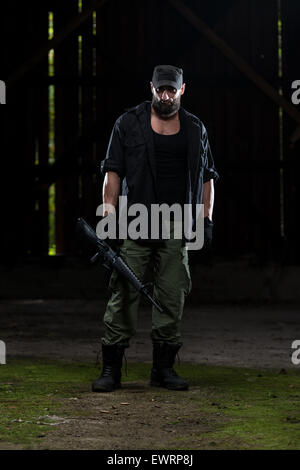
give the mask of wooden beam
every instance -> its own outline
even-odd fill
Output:
[[[68,36],[79,28],[90,16],[94,11],[100,8],[106,4],[108,0],[93,0],[90,6],[80,14],[77,15],[72,18],[69,23],[56,34],[55,34],[54,38],[50,40],[45,44],[13,73],[5,80],[6,84],[10,86],[15,83],[47,56],[49,50],[57,48]]]
[[[222,39],[202,20],[187,6],[179,0],[168,0],[168,2],[212,44],[250,80],[274,102],[279,106],[294,120],[299,124],[300,124],[300,114],[291,103],[287,100],[273,87],[252,67]],[[300,126],[296,130],[291,138],[291,142],[300,137]]]

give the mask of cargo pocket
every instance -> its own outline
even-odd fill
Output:
[[[109,283],[108,288],[111,293],[114,293],[116,290],[116,284],[119,276],[116,270],[114,269],[111,275]]]
[[[126,138],[124,143],[125,147],[129,148],[133,148],[138,147],[142,145],[145,145],[145,142],[144,137],[136,133],[133,133],[129,135]]]
[[[118,271],[115,269],[113,269],[112,274],[111,274],[109,283],[108,288],[112,293],[115,293],[117,291],[122,278]],[[120,253],[119,253],[123,259],[126,259],[126,249],[123,244],[120,248]]]
[[[143,160],[144,151],[145,143],[144,139],[138,135],[131,135],[126,138],[124,143],[125,157],[127,168],[134,168],[140,165]]]

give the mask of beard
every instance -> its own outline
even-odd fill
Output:
[[[167,118],[171,117],[175,114],[176,114],[180,107],[180,102],[181,96],[172,100],[165,102],[158,99],[153,95],[152,98],[152,105],[155,112],[163,118]]]

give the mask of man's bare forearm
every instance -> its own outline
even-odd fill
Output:
[[[213,214],[214,198],[214,181],[215,180],[211,179],[203,184],[203,195],[204,213],[204,217],[208,216],[211,221],[212,219]]]
[[[112,211],[112,207],[116,208],[120,191],[120,178],[117,173],[112,171],[108,171],[105,175],[103,186],[103,205],[104,207],[103,212],[103,216],[107,216]]]

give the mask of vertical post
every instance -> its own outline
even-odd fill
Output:
[[[55,52],[55,81],[56,85],[55,90],[55,153],[57,163],[60,155],[64,155],[64,159],[63,166],[72,168],[76,167],[78,162],[73,161],[77,156],[68,153],[70,148],[78,138],[78,85],[79,81],[78,72],[78,30],[69,35]],[[56,181],[56,216],[55,220],[56,224],[56,254],[66,254],[72,252],[74,243],[74,230],[79,208],[78,189],[78,175],[70,171],[70,173],[66,172]],[[72,0],[66,0],[63,2],[56,2],[54,10],[54,29],[61,32],[69,20],[78,14],[78,5],[76,1]]]

